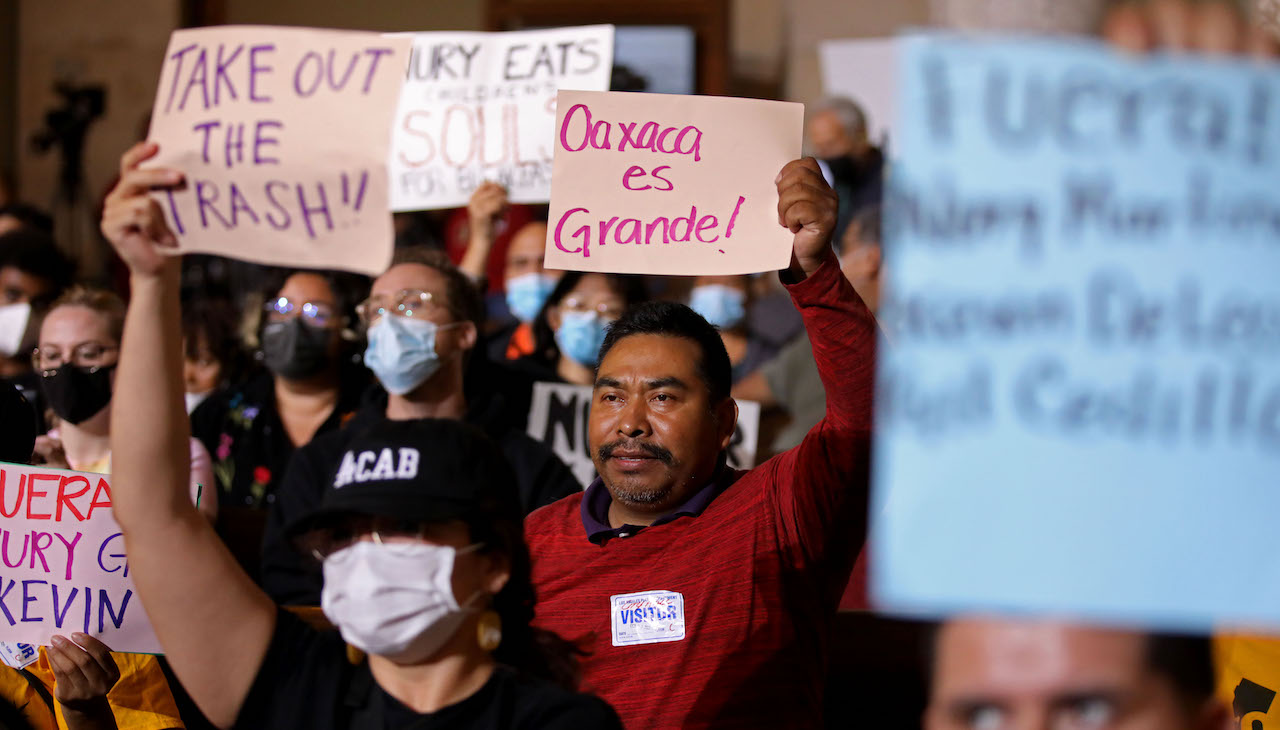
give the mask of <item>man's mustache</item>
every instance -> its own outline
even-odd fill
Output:
[[[642,451],[652,457],[661,461],[666,465],[671,465],[675,459],[669,450],[659,445],[641,441],[634,441],[620,440],[599,446],[597,453],[601,461],[611,458],[616,450],[633,451]]]

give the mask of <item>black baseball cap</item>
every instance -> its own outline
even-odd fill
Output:
[[[326,527],[356,515],[426,523],[465,518],[484,512],[520,509],[513,471],[498,446],[480,429],[457,420],[421,419],[405,421],[382,420],[353,438],[339,459],[337,469],[330,475],[317,509],[286,526],[286,535],[294,540],[315,529]]]

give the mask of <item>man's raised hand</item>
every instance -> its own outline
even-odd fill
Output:
[[[831,246],[837,219],[838,197],[823,177],[816,161],[812,158],[803,158],[786,164],[775,180],[779,196],[778,215],[779,224],[789,229],[794,235],[792,265],[792,275],[801,278],[815,272],[824,261],[834,256]]]

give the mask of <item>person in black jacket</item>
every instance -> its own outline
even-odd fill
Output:
[[[831,97],[808,109],[810,119],[806,130],[810,147],[829,175],[827,179],[840,197],[837,223],[834,239],[838,247],[853,218],[866,207],[878,205],[882,202],[885,159],[884,151],[870,142],[866,114],[857,103],[846,97]]]
[[[374,282],[370,296],[357,310],[369,333],[365,361],[387,393],[384,399],[374,399],[343,428],[318,438],[296,452],[285,474],[269,516],[263,547],[263,587],[277,602],[288,605],[318,605],[323,579],[314,562],[299,554],[285,537],[285,526],[317,506],[327,476],[351,442],[381,422],[439,418],[465,420],[483,429],[499,446],[513,467],[521,511],[526,513],[581,490],[573,474],[547,446],[527,436],[511,413],[525,406],[503,396],[514,375],[503,375],[496,366],[478,369],[467,361],[477,342],[478,324],[484,315],[480,300],[469,280],[438,251],[410,248],[399,251],[390,268]],[[464,389],[464,376],[487,379],[489,387]]]

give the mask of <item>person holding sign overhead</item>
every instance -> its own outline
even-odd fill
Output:
[[[707,321],[682,304],[659,302],[639,305],[612,324],[599,351],[589,425],[590,450],[599,476],[586,491],[533,513],[526,521],[540,602],[538,624],[586,645],[585,681],[616,708],[630,728],[731,727],[819,727],[822,723],[822,692],[829,628],[865,532],[875,338],[875,320],[842,274],[831,244],[838,202],[813,159],[791,161],[776,175],[777,222],[793,233],[791,267],[779,274],[803,317],[828,394],[826,415],[799,446],[745,473],[727,467],[725,451],[733,435],[737,408],[730,395],[731,368],[721,337]]]
[[[155,186],[178,184],[183,176],[170,168],[139,169],[158,149],[143,143],[124,154],[121,181],[107,200],[103,231],[129,267],[132,293],[118,375],[120,392],[137,405],[127,417],[119,414],[114,513],[124,535],[137,590],[177,676],[209,720],[219,727],[404,728],[437,725],[466,728],[620,728],[616,715],[598,699],[572,693],[572,657],[562,641],[529,627],[535,608],[512,473],[494,444],[473,428],[452,420],[386,421],[361,434],[343,451],[317,511],[291,527],[323,561],[326,581],[322,607],[343,636],[318,632],[276,608],[178,492],[188,470],[181,449],[187,425],[183,410],[179,318],[167,303],[177,295],[178,260],[159,250],[175,242],[148,191]]]

